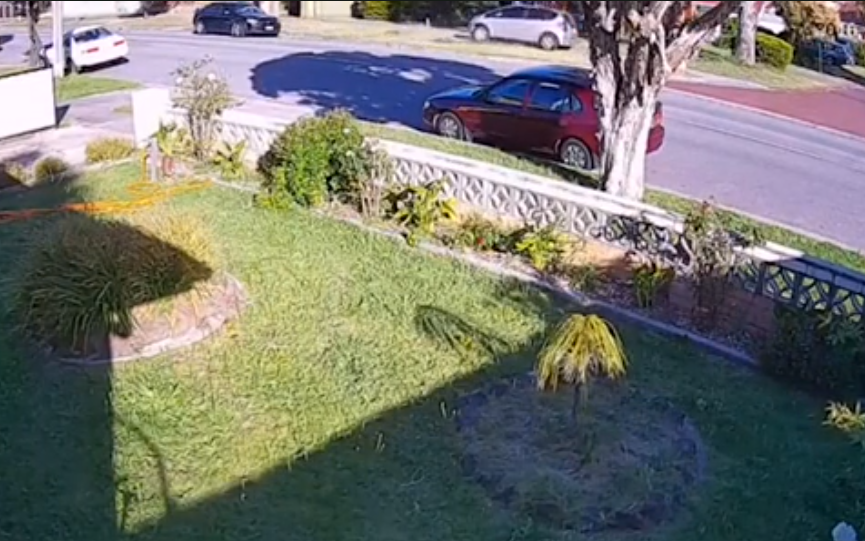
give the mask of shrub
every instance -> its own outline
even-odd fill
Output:
[[[33,178],[37,183],[52,182],[61,179],[71,171],[69,164],[62,159],[57,157],[51,157],[49,156],[36,163],[33,173]]]
[[[391,20],[393,11],[393,6],[394,2],[390,1],[362,1],[361,12],[363,19],[378,20]]]
[[[25,332],[39,341],[65,352],[88,353],[97,350],[108,335],[129,336],[135,327],[134,309],[194,289],[198,283],[209,278],[216,263],[216,255],[206,230],[201,223],[186,216],[159,214],[135,217],[134,221],[99,220],[79,215],[66,215],[31,246],[15,288],[13,307]]]
[[[795,49],[791,44],[779,38],[762,33],[757,35],[756,44],[756,54],[758,62],[771,66],[777,69],[784,70],[792,63],[794,57]]]
[[[723,25],[720,37],[715,41],[714,46],[731,51],[735,51],[738,41],[739,27],[739,23],[737,19],[730,19]]]
[[[761,356],[761,364],[767,372],[781,379],[835,399],[846,400],[855,400],[862,396],[865,389],[865,330],[862,323],[836,317],[824,312],[804,312],[796,308],[779,307],[776,312],[777,325],[774,339],[770,341]]]
[[[319,206],[333,196],[344,196],[356,202],[364,184],[380,173],[383,166],[375,149],[366,142],[356,122],[348,112],[336,111],[319,118],[313,117],[303,119],[287,127],[259,161],[259,171],[264,178],[262,186],[264,194],[257,199],[264,207],[281,208],[293,203],[305,206]]]
[[[865,43],[857,42],[854,47],[855,56],[857,65],[861,66],[865,66]]]
[[[131,157],[135,151],[135,147],[132,141],[124,138],[102,138],[88,143],[85,151],[87,163],[97,163],[117,161]]]
[[[439,223],[446,220],[452,220],[456,218],[456,200],[443,198],[444,188],[444,181],[436,181],[423,186],[408,186],[392,192],[386,197],[389,204],[388,216],[407,229],[408,233],[406,238],[409,245],[416,246],[421,236],[430,236],[434,234]]]
[[[173,73],[175,84],[172,94],[173,106],[185,110],[192,143],[193,154],[199,159],[207,159],[218,130],[218,117],[235,103],[227,80],[212,67],[212,58],[205,58],[180,67]]]
[[[19,162],[13,161],[0,163],[0,186],[6,186],[18,184],[28,184],[31,179],[31,170]]]

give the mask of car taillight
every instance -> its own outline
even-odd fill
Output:
[[[94,47],[94,48],[87,49],[83,52],[86,54],[98,53],[99,49],[98,47]]]
[[[114,42],[114,46],[121,46],[125,44],[125,40],[121,40]]]
[[[656,127],[660,126],[663,122],[663,106],[660,102],[656,104],[652,127]]]

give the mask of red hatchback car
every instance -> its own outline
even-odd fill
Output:
[[[446,137],[488,143],[501,148],[521,152],[556,156],[564,164],[585,170],[593,170],[598,166],[599,146],[599,120],[594,103],[595,97],[589,72],[572,67],[544,66],[517,72],[490,85],[462,87],[439,93],[429,97],[424,105],[423,114],[425,123],[438,133]],[[651,154],[662,146],[665,136],[662,105],[658,103],[646,151]]]

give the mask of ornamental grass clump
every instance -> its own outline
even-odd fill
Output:
[[[44,237],[32,245],[25,257],[22,272],[15,283],[13,307],[23,330],[29,337],[56,350],[68,353],[87,354],[96,351],[108,336],[128,337],[134,332],[141,307],[172,299],[201,287],[213,274],[217,261],[215,249],[205,225],[186,216],[149,214],[135,217],[128,221],[101,219],[80,215],[65,216],[51,226]]]

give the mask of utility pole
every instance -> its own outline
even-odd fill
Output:
[[[66,55],[63,32],[63,2],[59,0],[53,0],[51,4],[52,10],[52,41],[53,45],[52,50],[53,55],[52,64],[55,78],[62,78],[65,74],[65,67]]]

